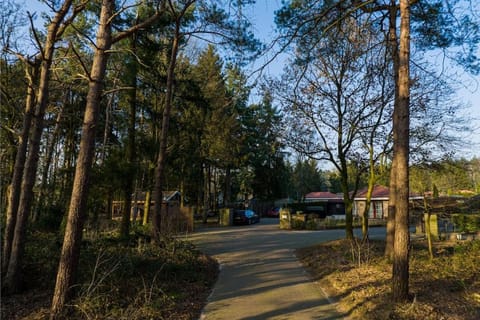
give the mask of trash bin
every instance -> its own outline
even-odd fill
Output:
[[[233,225],[233,210],[229,208],[224,208],[219,210],[219,222],[220,226],[229,226]]]
[[[279,225],[280,229],[291,229],[291,214],[289,209],[281,208],[279,214]]]

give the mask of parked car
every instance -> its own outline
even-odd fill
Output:
[[[233,224],[236,225],[247,225],[256,223],[260,221],[260,218],[258,214],[257,214],[252,210],[235,210],[233,214]]]
[[[267,217],[279,217],[280,208],[276,207],[272,207],[274,208],[269,209],[266,214]]]

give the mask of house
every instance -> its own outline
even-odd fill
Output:
[[[368,217],[372,219],[385,219],[388,215],[389,188],[381,185],[375,185],[372,192],[371,199],[370,208],[368,213]],[[367,195],[368,187],[363,189],[359,190],[357,194],[354,199],[353,210],[353,216],[363,216],[365,212],[366,206]]]
[[[306,194],[304,198],[304,202],[306,203],[306,210],[319,213],[321,217],[332,216],[345,216],[345,207],[343,197],[342,195],[336,194],[329,192],[311,192]]]
[[[137,191],[132,196],[132,203],[131,207],[133,220],[136,220],[137,216],[142,216],[145,209],[145,205],[148,197],[150,200],[149,202],[151,207],[155,204],[154,200],[151,198],[151,194],[147,196],[147,192]],[[180,207],[181,197],[181,193],[178,191],[162,191],[163,203],[163,207],[168,209],[170,207]],[[121,217],[122,212],[124,204],[123,199],[118,201],[112,201],[112,217],[115,218]]]
[[[375,185],[372,192],[371,198],[371,202],[368,214],[369,219],[384,219],[388,217],[389,188],[385,186],[381,185]],[[367,191],[368,187],[363,189],[359,190],[357,194],[354,199],[353,210],[353,216],[363,216],[365,212]],[[409,200],[411,201],[423,199],[423,196],[415,194],[410,194]]]
[[[163,199],[161,209],[161,228],[163,233],[168,234],[175,234],[180,232],[193,231],[193,216],[194,212],[192,207],[181,206],[182,197],[180,191],[163,191],[162,194]],[[152,212],[151,211],[156,202],[151,197],[151,193],[138,191],[133,194],[132,193],[131,212],[130,216],[133,223],[141,223],[144,225],[148,223],[151,219]],[[120,219],[122,216],[122,212],[124,209],[124,201],[112,201],[112,219]],[[150,206],[146,205],[148,202]]]

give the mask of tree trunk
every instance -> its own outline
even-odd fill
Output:
[[[348,184],[348,168],[345,156],[344,154],[339,152],[340,161],[342,170],[340,171],[341,179],[341,186],[344,197],[345,209],[345,225],[346,239],[352,240],[354,238],[353,231],[353,196],[350,196],[350,192]],[[341,141],[341,139],[338,140]],[[340,141],[339,144],[340,147]]]
[[[56,120],[54,129],[51,135],[51,140],[47,143],[46,152],[43,169],[42,176],[42,183],[40,188],[40,192],[38,198],[38,203],[34,212],[32,220],[33,222],[37,221],[40,214],[44,208],[46,203],[48,204],[47,190],[46,190],[49,184],[48,180],[48,175],[53,156],[58,135],[60,131],[60,126],[67,101],[65,97],[63,104],[58,112]],[[66,98],[69,95],[65,94]]]
[[[224,193],[224,205],[225,207],[229,207],[230,206],[231,198],[231,171],[230,167],[227,167],[225,175],[225,179],[224,188],[225,188]]]
[[[203,201],[203,222],[205,225],[208,221],[208,215],[210,199],[210,181],[211,183],[210,174],[210,167],[207,163],[204,166],[204,183],[203,196],[204,194]]]
[[[408,300],[409,296],[409,227],[409,170],[408,166],[409,162],[409,100],[410,96],[409,79],[410,39],[410,15],[409,0],[400,0],[400,7],[401,18],[400,35],[399,60],[399,90],[398,113],[398,122],[394,129],[397,133],[396,149],[395,158],[398,160],[396,169],[397,185],[397,191],[395,221],[394,254],[392,278],[392,284],[393,300],[396,302],[404,302]]]
[[[135,140],[136,109],[137,99],[136,100],[137,90],[137,63],[135,59],[136,55],[136,33],[132,33],[130,50],[133,56],[131,61],[131,65],[127,65],[127,72],[129,75],[129,86],[133,88],[128,93],[129,116],[128,133],[126,151],[127,169],[127,173],[125,176],[125,192],[124,197],[125,201],[121,225],[120,236],[124,238],[128,237],[130,229],[131,209],[133,187],[135,174]],[[133,211],[138,209],[134,206]],[[136,214],[134,211],[134,218]]]
[[[143,216],[143,220],[142,223],[144,226],[148,224],[149,217],[150,211],[151,195],[151,191],[149,190],[146,191],[145,200]]]
[[[180,29],[181,17],[177,17],[170,59],[167,74],[166,93],[165,104],[163,112],[162,125],[160,140],[160,148],[157,161],[157,165],[155,171],[155,183],[153,192],[154,206],[152,221],[153,226],[152,231],[153,232],[152,237],[155,242],[159,243],[161,238],[161,211],[163,199],[162,193],[163,185],[164,170],[167,154],[168,132],[173,96],[174,74],[179,45]]]
[[[107,52],[110,48],[112,43],[111,24],[111,18],[114,14],[115,0],[103,0],[101,9],[99,25],[97,33],[97,41],[91,71],[87,98],[77,163],[64,238],[51,309],[51,319],[59,318],[66,302],[70,296],[78,264],[82,234],[82,230],[86,214],[86,206],[90,172],[94,154],[95,131],[99,112],[99,107],[108,56]]]
[[[370,157],[369,162],[369,171],[370,171],[366,196],[366,201],[365,210],[362,219],[362,242],[368,241],[369,223],[369,212],[371,205],[371,200],[373,191],[375,184],[375,171],[374,173],[375,167],[373,157],[373,146],[372,146],[369,153]]]
[[[430,261],[432,261],[434,257],[433,254],[433,245],[432,241],[431,224],[431,215],[430,211],[428,207],[428,203],[427,199],[425,195],[426,194],[425,189],[423,198],[424,206],[424,217],[426,214],[427,218],[425,222],[425,231],[427,239],[428,248]]]
[[[396,0],[391,0],[389,16],[389,46],[393,64],[394,79],[395,87],[394,107],[393,118],[393,127],[395,127],[397,122],[398,104],[398,81],[399,59],[398,55],[397,30],[397,11]],[[395,149],[390,173],[389,197],[387,222],[386,231],[386,243],[384,255],[392,260],[393,258],[393,252],[395,229],[396,196],[396,172]],[[393,134],[393,141],[398,140],[396,131],[394,129]]]
[[[25,66],[26,76],[28,83],[26,102],[25,113],[23,119],[23,124],[21,136],[20,136],[16,155],[12,180],[10,188],[8,204],[6,216],[6,224],[4,234],[4,239],[2,255],[2,264],[1,266],[2,274],[7,271],[11,250],[19,203],[21,190],[22,180],[27,153],[27,147],[33,115],[33,113],[35,102],[35,86],[38,79],[39,67],[39,62],[37,59],[32,65],[32,70],[29,70],[29,65]]]
[[[63,20],[70,9],[72,0],[65,0],[60,10],[58,11],[49,25],[41,62],[39,84],[33,126],[29,141],[29,148],[28,153],[23,174],[19,204],[16,214],[16,220],[12,244],[8,262],[7,272],[3,284],[6,292],[11,293],[20,291],[20,269],[24,251],[27,220],[31,210],[34,196],[33,189],[35,181],[38,164],[41,138],[43,130],[43,119],[48,102],[50,72],[56,41],[58,40],[57,35]]]

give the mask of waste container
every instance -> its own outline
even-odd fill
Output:
[[[219,210],[219,222],[220,226],[229,226],[233,225],[233,210],[229,208],[224,208]]]
[[[279,225],[280,229],[291,229],[291,214],[289,209],[281,208],[279,214]]]

